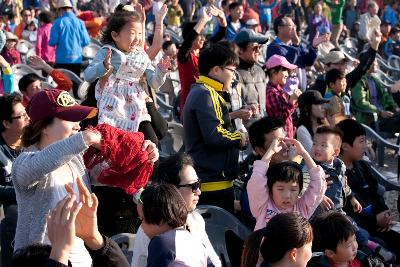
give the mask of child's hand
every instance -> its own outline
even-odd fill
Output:
[[[362,206],[359,202],[354,196],[350,201],[351,201],[351,204],[353,208],[353,211],[359,213],[362,211]]]
[[[135,11],[139,13],[140,14],[141,14],[142,21],[141,21],[142,23],[145,22],[146,18],[146,15],[145,10],[141,4],[139,3],[137,3],[134,7]]]
[[[334,206],[334,204],[332,200],[328,197],[327,196],[323,196],[323,198],[319,206],[323,209],[325,210],[329,210],[333,208]]]
[[[283,141],[293,146],[298,154],[304,157],[304,153],[307,153],[303,146],[298,140],[290,138],[284,138]]]
[[[110,48],[109,48],[106,54],[106,56],[103,62],[103,64],[104,66],[107,71],[107,72],[111,70],[112,68],[111,60],[112,52]]]
[[[158,25],[162,24],[165,17],[167,13],[168,9],[167,5],[164,4],[157,13],[156,12],[155,19],[156,25]]]
[[[158,64],[159,69],[164,73],[167,73],[169,70],[171,66],[171,61],[169,56],[168,56],[161,58],[161,59]]]
[[[295,103],[298,99],[298,98],[302,93],[302,91],[301,90],[297,88],[298,89],[295,89],[289,99],[289,101],[293,106]]]
[[[265,162],[269,163],[273,155],[281,151],[283,147],[284,143],[282,138],[277,138],[273,140],[270,146],[267,151],[262,158]]]
[[[211,20],[213,16],[211,12],[211,7],[207,7],[209,8],[203,8],[203,10],[201,18],[202,18],[207,22],[211,21]]]

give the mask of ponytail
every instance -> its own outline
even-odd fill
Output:
[[[262,241],[264,236],[264,232],[263,229],[259,229],[251,234],[245,241],[244,246],[242,253],[241,260],[241,267],[256,267],[258,261],[261,242]]]

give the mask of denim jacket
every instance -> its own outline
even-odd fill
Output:
[[[333,183],[326,189],[325,195],[331,199],[334,204],[333,210],[339,212],[344,213],[343,208],[345,203],[345,199],[349,197],[350,199],[353,195],[351,189],[348,185],[346,175],[345,177],[346,167],[343,161],[338,158],[335,158],[332,165],[327,163],[318,163],[329,177],[326,178],[327,181],[332,181]],[[323,209],[320,207],[318,207],[314,214],[314,216],[319,214],[323,212]]]

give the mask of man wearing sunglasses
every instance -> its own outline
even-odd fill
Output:
[[[250,105],[254,105],[255,107],[259,107],[258,117],[264,116],[266,107],[265,108],[266,102],[265,90],[267,81],[266,80],[266,76],[262,68],[256,63],[259,61],[261,46],[267,42],[268,38],[249,29],[244,29],[236,35],[234,42],[239,49],[239,64],[237,71],[239,74],[239,82],[241,85],[241,95],[244,106]],[[250,121],[245,121],[245,125],[250,124]]]
[[[1,244],[1,266],[9,266],[13,253],[12,243],[14,239],[17,219],[17,209],[15,192],[11,178],[11,169],[14,161],[20,152],[21,137],[23,129],[29,122],[29,118],[22,103],[22,96],[16,92],[8,95],[0,97],[0,175],[0,202],[3,206],[5,217],[2,221],[0,226]]]
[[[160,163],[155,171],[155,175],[153,179],[153,183],[162,183],[171,184],[177,187],[185,202],[189,212],[187,220],[187,225],[190,230],[191,234],[200,239],[205,246],[209,257],[212,263],[216,267],[221,267],[221,262],[210,242],[204,227],[204,220],[200,214],[195,210],[201,194],[200,186],[201,184],[194,167],[193,159],[187,153],[179,153],[164,159],[160,159]],[[131,264],[132,267],[146,267],[148,251],[147,249],[150,240],[145,234],[141,226],[136,233],[133,256]],[[138,212],[140,215],[140,208],[138,208]]]

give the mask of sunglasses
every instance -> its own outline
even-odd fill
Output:
[[[177,185],[177,188],[186,187],[192,188],[191,189],[193,193],[194,193],[198,192],[196,191],[199,190],[201,185],[201,181],[199,180],[195,182],[194,183],[181,185]]]

